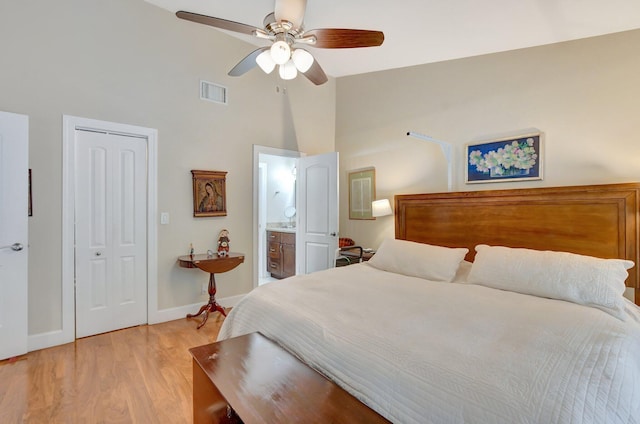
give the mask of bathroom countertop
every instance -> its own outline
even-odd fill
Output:
[[[293,227],[285,226],[281,224],[267,224],[266,229],[268,231],[275,231],[289,233],[296,233],[296,229],[297,230],[295,226]]]

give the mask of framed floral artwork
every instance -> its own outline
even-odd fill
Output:
[[[192,170],[193,190],[193,199],[194,217],[227,216],[226,199],[226,176],[227,172],[219,171],[212,171]]]
[[[465,151],[466,155],[465,180],[466,184],[510,181],[543,180],[542,153],[542,140],[541,133],[531,133],[513,137],[467,144]]]

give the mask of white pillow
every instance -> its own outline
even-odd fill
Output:
[[[459,265],[469,250],[465,248],[450,248],[394,239],[385,239],[376,253],[368,262],[372,266],[385,271],[437,281],[451,282],[455,276]]]
[[[600,309],[618,318],[623,320],[625,281],[628,275],[627,269],[634,267],[633,261],[614,259],[603,259],[564,252],[544,251],[496,246],[479,245],[475,248],[477,253],[468,278],[468,282],[494,288],[567,301]]]

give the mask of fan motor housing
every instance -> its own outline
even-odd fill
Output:
[[[266,31],[273,35],[277,35],[283,33],[289,35],[294,38],[303,32],[302,27],[295,29],[292,23],[284,20],[280,21],[276,21],[274,13],[269,13],[264,19],[263,23]]]

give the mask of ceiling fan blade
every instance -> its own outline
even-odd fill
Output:
[[[303,24],[307,0],[275,0],[274,14],[277,21],[282,21],[282,20],[290,22],[294,25],[294,29],[300,28]]]
[[[320,85],[326,83],[328,79],[322,68],[315,59],[312,65],[307,71],[303,73],[307,79],[316,85]]]
[[[258,32],[262,32],[264,30],[252,26],[240,23],[219,18],[212,17],[191,12],[183,11],[178,11],[175,15],[179,18],[202,24],[211,26],[222,29],[245,34],[250,35],[254,35]]]
[[[384,34],[379,31],[348,29],[317,29],[304,32],[303,40],[311,37],[315,37],[315,43],[309,43],[310,46],[322,48],[348,48],[369,47],[380,46],[384,40]]]
[[[248,55],[244,58],[228,72],[228,76],[240,76],[244,74],[252,69],[257,66],[256,59],[258,55],[264,51],[269,50],[270,47],[264,47],[253,51]]]

